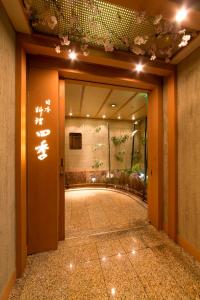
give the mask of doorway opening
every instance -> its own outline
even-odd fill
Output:
[[[70,80],[65,80],[65,185],[66,191],[65,195],[66,213],[66,236],[86,232],[95,233],[129,228],[143,224],[147,221],[147,206],[148,166],[147,162],[148,150],[147,135],[148,93],[142,90],[89,82]],[[111,193],[110,189],[117,191]],[[122,193],[128,193],[128,197]]]

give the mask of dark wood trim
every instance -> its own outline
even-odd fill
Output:
[[[59,182],[59,207],[58,224],[58,228],[59,240],[64,240],[65,238],[65,80],[59,80],[59,163],[60,167]]]
[[[176,82],[177,84],[176,73],[167,78],[167,91],[168,113],[167,111],[168,119],[168,233],[170,237],[175,241],[177,240],[178,224],[178,188],[177,184],[178,180],[178,165],[177,142],[178,137],[177,134],[177,91]]]

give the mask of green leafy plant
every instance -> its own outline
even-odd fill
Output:
[[[95,131],[97,133],[99,133],[101,130],[101,126],[100,126],[96,128]]]
[[[129,135],[123,135],[118,137],[114,136],[111,138],[111,139],[114,145],[116,146],[124,143],[129,139]]]
[[[136,164],[132,166],[132,171],[133,173],[137,173],[141,172],[142,169],[140,164],[138,163],[136,163]]]
[[[101,167],[103,165],[103,161],[96,159],[95,158],[94,164],[92,166],[93,169],[97,169]]]
[[[120,162],[123,162],[125,153],[124,149],[123,151],[119,151],[115,156],[116,160]]]

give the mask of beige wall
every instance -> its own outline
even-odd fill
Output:
[[[179,223],[179,233],[181,237],[185,239],[194,246],[200,250],[200,49],[198,49],[178,66],[178,201]]]
[[[104,163],[98,170],[108,170],[108,139],[107,120],[84,119],[74,118],[71,119],[66,119],[65,132],[66,139],[65,140],[65,161],[66,171],[80,171],[85,170],[89,171],[94,170],[92,166],[96,158]],[[131,160],[131,156],[132,138],[128,138],[130,139],[124,144],[120,146],[114,146],[112,142],[110,143],[111,149],[111,169],[130,168]],[[114,136],[120,136],[126,134],[130,134],[132,129],[132,123],[123,121],[110,121],[110,139]],[[82,133],[82,150],[69,150],[69,133],[71,132],[78,133]],[[125,150],[124,160],[123,162],[119,162],[115,159],[115,155],[118,151],[122,151]],[[97,144],[103,144],[95,152],[94,150]],[[95,130],[101,126],[101,130],[98,132]]]
[[[15,105],[15,34],[0,3],[0,294],[11,275],[15,270],[15,160]]]

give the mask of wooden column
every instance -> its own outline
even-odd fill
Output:
[[[178,213],[178,205],[177,188],[178,190],[177,183],[178,179],[177,166],[177,159],[178,161],[177,152],[177,107],[176,75],[174,72],[172,75],[168,77],[167,82],[167,91],[168,113],[168,234],[175,242],[177,239]]]
[[[59,80],[57,71],[30,67],[28,85],[28,113],[27,111],[28,125],[27,129],[28,137],[27,141],[28,149],[28,154],[27,158],[28,168],[28,219],[28,254],[45,251],[57,248],[58,238],[58,218],[59,196],[59,134],[58,111],[58,102]],[[42,126],[35,124],[35,118],[40,116],[35,111],[35,107],[46,107],[45,102],[45,100],[50,99],[51,103],[50,107],[51,111],[48,113],[43,113],[42,117],[44,118]],[[49,148],[46,152],[48,155],[45,159],[41,160],[38,157],[35,147],[39,146],[42,140],[46,140]],[[50,135],[41,138],[36,135],[36,131],[42,130],[47,129],[51,131]]]
[[[163,139],[162,106],[162,89],[159,85],[149,94],[148,115],[148,202],[149,210],[148,208],[149,215],[149,219],[152,225],[153,225],[158,229],[162,229],[162,211],[163,201],[162,196],[163,174],[163,159],[162,155],[163,143]]]
[[[59,80],[59,161],[60,165],[59,184],[59,240],[64,240],[65,238],[65,80]]]

